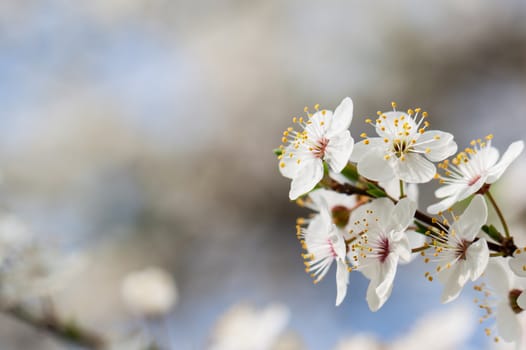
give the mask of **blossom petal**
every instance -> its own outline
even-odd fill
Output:
[[[419,154],[409,153],[405,156],[405,160],[397,160],[398,175],[401,179],[409,183],[424,183],[428,182],[433,178],[436,173],[436,169],[434,165],[429,161]]]
[[[413,230],[406,231],[406,233],[409,245],[409,252],[411,252],[411,249],[414,248],[420,247],[424,244],[426,240],[426,236]],[[407,261],[401,257],[401,259],[400,263],[408,263],[415,259],[420,254],[414,253],[415,254],[410,253],[410,256],[408,261]]]
[[[465,240],[472,241],[480,230],[482,226],[486,223],[488,212],[486,203],[482,195],[476,195],[459,219],[453,223],[450,229],[450,232]]]
[[[510,145],[498,163],[492,168],[489,171],[488,177],[486,182],[490,184],[498,180],[505,171],[510,164],[522,153],[524,146],[524,141],[516,141]]]
[[[380,266],[380,273],[378,277],[379,283],[375,290],[381,302],[380,308],[388,298],[392,289],[393,282],[396,274],[399,257],[395,254],[390,253],[387,257],[384,262]]]
[[[444,284],[444,289],[441,298],[441,303],[448,303],[452,301],[457,298],[466,282],[469,280],[470,274],[466,267],[465,261],[458,261],[450,267],[442,270],[438,275],[439,280]]]
[[[435,196],[438,198],[442,198],[451,196],[456,194],[463,190],[463,188],[467,186],[468,185],[462,184],[450,184],[442,186],[435,191]]]
[[[376,181],[387,181],[395,176],[394,170],[389,163],[390,161],[384,159],[384,150],[377,148],[372,148],[367,154],[367,155],[358,162],[357,168],[359,173],[363,176],[371,180]]]
[[[378,152],[384,152],[382,147],[384,143],[380,138],[369,138],[366,144],[365,140],[355,144],[352,152],[350,158],[351,162],[359,162],[370,155],[368,153],[375,149]]]
[[[363,208],[365,210],[361,216],[352,216],[358,220],[362,221],[363,218],[368,218],[369,224],[376,224],[383,229],[387,229],[387,224],[389,221],[395,207],[391,200],[387,198],[379,198],[374,200]],[[367,210],[372,211],[371,216],[367,216],[366,213]],[[374,234],[378,232],[378,231],[369,230],[370,234]]]
[[[291,188],[289,194],[289,199],[294,200],[313,189],[316,185],[323,177],[323,162],[319,159],[310,159],[312,160],[305,161],[303,167],[301,167],[296,176],[291,183]]]
[[[345,298],[347,291],[347,286],[349,282],[349,272],[346,263],[338,258],[337,263],[336,279],[337,289],[336,306],[339,306]]]
[[[504,258],[492,258],[488,264],[485,272],[485,276],[492,288],[499,295],[507,298],[508,293],[511,287],[509,275],[507,269],[504,268],[503,264]]]
[[[284,149],[282,153],[282,157],[279,162],[279,170],[282,175],[287,178],[292,179],[296,177],[298,172],[302,165],[302,163],[298,164],[297,150],[292,147],[293,146],[289,146]]]
[[[305,126],[305,131],[306,131],[309,139],[313,140],[317,140],[325,136],[333,120],[333,115],[332,111],[328,110],[321,110],[313,114],[309,119],[306,128]]]
[[[346,97],[335,110],[333,115],[333,119],[330,126],[327,131],[327,137],[331,138],[335,136],[348,129],[351,123],[353,116],[353,102],[350,97]]]
[[[332,170],[339,173],[345,167],[348,162],[352,152],[354,144],[354,141],[350,134],[349,130],[345,130],[345,131],[331,138],[327,146],[325,155],[324,159],[325,159]]]
[[[517,316],[513,311],[507,302],[502,302],[497,306],[496,315],[496,319],[497,329],[499,334],[505,341],[509,342],[513,342],[518,340],[520,333],[520,325]]]
[[[468,266],[470,273],[470,277],[471,281],[475,281],[483,274],[487,267],[489,261],[489,257],[490,253],[487,243],[485,239],[480,239],[476,242],[471,244],[468,248],[466,252],[466,258],[465,262]]]
[[[393,229],[397,228],[399,230],[405,230],[413,221],[414,216],[416,209],[416,203],[408,198],[402,198],[396,205],[393,210],[392,215],[389,222],[393,224]]]
[[[418,151],[425,153],[426,158],[433,162],[438,162],[443,160],[449,157],[454,154],[457,150],[457,145],[452,138],[454,138],[452,134],[440,131],[435,130],[431,130],[425,132],[419,137],[417,142],[414,147]]]
[[[522,277],[526,277],[526,252],[522,252],[519,254],[514,254],[513,258],[509,259],[509,266],[510,268],[517,276]]]
[[[440,212],[442,212],[450,208],[456,203],[458,202],[457,197],[458,196],[451,196],[444,199],[437,203],[432,205],[427,208],[427,212],[431,214],[436,214]]]

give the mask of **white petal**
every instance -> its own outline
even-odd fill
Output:
[[[510,145],[506,151],[503,155],[500,161],[491,169],[490,169],[488,177],[486,182],[490,184],[498,180],[505,171],[510,164],[522,153],[524,146],[524,141],[516,141]]]
[[[520,254],[516,254],[511,258],[508,260],[510,269],[518,276],[521,277],[526,277],[526,252],[522,251]]]
[[[444,284],[444,289],[441,298],[441,303],[448,303],[452,301],[457,298],[466,282],[467,282],[470,276],[470,272],[466,269],[466,265],[463,261],[459,261],[454,264],[448,269],[443,269],[438,275],[439,280]]]
[[[363,209],[372,211],[372,214],[368,215],[367,216],[365,212],[362,217],[352,216],[357,220],[361,220],[366,217],[369,224],[377,223],[382,229],[386,229],[387,224],[391,217],[395,206],[391,200],[387,198],[379,198],[373,200],[368,206]],[[369,230],[369,235],[374,234],[380,232],[374,232],[373,230]]]
[[[394,177],[395,175],[394,171],[390,164],[390,161],[384,159],[384,150],[377,148],[372,148],[370,152],[367,153],[365,157],[361,159],[358,163],[358,172],[363,176],[371,180],[376,181],[386,181]]]
[[[426,240],[426,236],[422,234],[412,230],[408,231],[405,231],[408,239],[410,249],[420,247],[423,245]],[[402,256],[400,263],[406,263],[410,262],[420,255],[415,253],[416,254],[411,254],[409,261],[402,260]]]
[[[350,134],[351,133],[347,130],[331,138],[327,146],[325,155],[324,159],[325,159],[332,170],[336,172],[341,172],[348,162],[354,146],[354,141]]]
[[[492,258],[489,262],[485,272],[485,276],[492,288],[497,294],[507,299],[510,288],[510,277],[507,270],[504,266],[505,258]]]
[[[298,150],[295,150],[292,146],[288,146],[283,150],[282,157],[278,163],[280,173],[285,177],[292,179],[296,177],[298,172],[302,165],[297,162],[298,159],[297,154]],[[290,156],[292,153],[292,157]]]
[[[378,138],[368,138],[368,144],[365,143],[365,140],[355,144],[352,152],[350,158],[351,162],[359,162],[367,156],[370,151],[375,150],[379,152],[385,148],[382,139]]]
[[[379,298],[380,302],[380,307],[383,305],[390,295],[392,288],[397,269],[398,261],[398,255],[390,253],[387,257],[384,262],[380,264],[380,273],[378,277],[379,283],[375,290]]]
[[[350,97],[346,97],[335,110],[333,115],[333,119],[329,128],[327,131],[327,137],[330,138],[348,129],[351,123],[353,115],[353,102]]]
[[[380,299],[376,293],[376,289],[377,283],[375,280],[371,280],[371,281],[368,286],[366,300],[367,298],[368,305],[371,311],[375,312],[376,311],[381,307],[381,303]]]
[[[409,263],[411,259],[411,249],[408,237],[404,231],[401,239],[395,243],[393,242],[394,246],[393,248],[393,252],[399,256],[401,264],[402,263]]]
[[[486,223],[488,212],[486,203],[482,195],[476,195],[459,219],[453,223],[450,229],[450,232],[455,232],[456,235],[461,238],[469,241],[473,240],[482,227]]]
[[[489,261],[489,257],[490,253],[485,239],[480,239],[474,243],[469,246],[466,252],[466,259],[465,263],[467,264],[470,271],[470,277],[471,281],[475,281],[483,274],[487,267]]]
[[[448,184],[442,186],[435,191],[435,196],[438,198],[442,198],[451,196],[461,192],[467,185],[461,184]]]
[[[338,259],[337,262],[336,280],[337,288],[336,306],[339,306],[344,299],[346,295],[347,291],[347,286],[349,282],[349,273],[346,265],[343,261]]]
[[[412,199],[406,198],[402,198],[396,205],[393,210],[392,215],[390,218],[390,224],[391,222],[390,228],[395,228],[398,226],[399,229],[404,230],[413,222],[414,216],[416,209],[416,203],[411,200]]]
[[[309,139],[314,140],[318,140],[322,137],[325,137],[328,129],[329,129],[331,124],[333,120],[333,115],[332,111],[326,110],[322,110],[315,113],[309,119],[307,126],[305,127],[305,131],[306,131]]]
[[[422,156],[414,153],[410,153],[405,155],[405,160],[398,160],[396,164],[397,164],[397,171],[399,178],[409,183],[424,183],[428,182],[433,178],[436,173],[436,169],[434,165],[429,161]]]
[[[432,130],[424,132],[419,138],[414,148],[419,151],[424,152],[428,151],[425,155],[430,161],[437,162],[441,161],[449,157],[454,154],[457,150],[457,144],[454,142],[452,134],[440,131]]]
[[[517,303],[520,308],[524,310],[526,310],[526,292],[523,291],[519,296],[517,299]]]
[[[510,307],[507,302],[502,302],[497,306],[496,317],[496,321],[498,333],[504,340],[510,342],[517,341],[519,337],[520,333],[520,325],[517,316]]]
[[[292,180],[291,184],[291,188],[289,194],[289,199],[294,200],[313,189],[316,185],[323,177],[323,162],[319,159],[312,159],[304,162],[304,164],[298,172],[296,177]]]
[[[458,201],[456,196],[451,196],[444,199],[437,203],[432,205],[427,208],[427,212],[431,214],[436,214],[440,212],[442,212],[450,208],[456,203],[458,202]]]

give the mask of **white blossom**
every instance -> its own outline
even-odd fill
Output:
[[[480,190],[486,184],[492,184],[498,180],[509,166],[521,153],[524,147],[523,141],[516,141],[510,145],[499,161],[499,151],[491,145],[492,135],[488,135],[484,141],[480,139],[471,142],[471,147],[466,149],[458,154],[451,162],[448,159],[438,166],[443,169],[444,175],[436,175],[444,185],[435,192],[436,198],[443,198],[441,201],[428,207],[428,212],[434,214],[445,210],[451,207],[456,203],[466,198]]]
[[[270,350],[277,342],[279,337],[283,332],[289,321],[290,317],[290,311],[284,305],[278,304],[270,305],[260,310],[245,304],[238,304],[233,307],[224,314],[218,321],[214,329],[209,350]]]
[[[349,281],[349,276],[348,265],[346,259],[346,251],[347,249],[344,235],[333,222],[327,203],[321,198],[318,219],[310,223],[308,227],[302,228],[299,224],[297,227],[297,233],[302,245],[306,252],[302,254],[305,261],[306,271],[314,279],[314,283],[318,283],[328,272],[333,262],[336,262],[336,279],[337,289],[336,306],[340,305],[344,298],[347,292],[347,285]]]
[[[407,228],[412,222],[416,207],[414,202],[407,198],[402,199],[395,206],[387,197],[374,200],[369,204],[361,206],[352,213],[351,218],[354,228],[351,232],[356,238],[351,245],[351,260],[354,264],[353,268],[363,273],[370,281],[367,293],[367,300],[371,311],[377,311],[387,300],[391,293],[396,272],[399,261],[409,262],[411,255],[411,250],[406,233]]]
[[[366,139],[355,145],[350,161],[357,162],[358,171],[362,176],[375,181],[402,180],[408,183],[424,183],[430,181],[436,173],[436,168],[432,162],[442,161],[456,152],[457,146],[453,139],[453,135],[440,131],[426,130],[430,124],[425,120],[427,116],[426,112],[421,113],[420,109],[410,110],[406,113],[395,110],[391,112],[380,113],[374,124],[369,118],[366,122],[374,126],[378,137],[369,137],[364,132],[361,136]]]
[[[431,246],[433,250],[434,259],[437,263],[436,269],[439,281],[444,284],[444,288],[441,299],[442,303],[447,303],[457,298],[465,284],[470,280],[475,281],[481,276],[487,266],[489,259],[489,250],[486,240],[482,238],[476,238],[482,226],[486,223],[487,217],[487,206],[482,195],[477,195],[473,199],[462,215],[458,218],[454,216],[454,221],[449,228],[445,228],[439,232],[432,230],[427,232],[432,239]],[[427,272],[426,275],[429,279],[432,279],[431,273]],[[426,257],[425,262],[431,261]],[[449,223],[446,218],[445,223]]]
[[[146,317],[154,317],[161,316],[169,312],[177,302],[178,294],[175,282],[171,274],[161,268],[155,267],[150,267],[142,270],[129,273],[122,281],[121,292],[124,301],[129,310],[135,314]]]
[[[279,157],[279,168],[282,175],[292,180],[289,195],[290,199],[295,199],[313,189],[318,182],[322,179],[324,170],[322,161],[326,161],[332,171],[339,172],[344,168],[348,161],[354,145],[354,141],[348,129],[352,120],[353,108],[353,101],[347,97],[340,104],[334,112],[327,110],[319,110],[313,114],[308,114],[307,119],[293,117],[293,122],[299,124],[301,131],[297,131],[290,127],[284,133],[281,149],[282,153]]]
[[[521,344],[523,333],[520,322],[519,317],[526,308],[526,280],[515,277],[507,267],[503,258],[494,258],[489,263],[485,274],[488,284],[482,283],[474,288],[481,292],[484,297],[480,300],[475,300],[480,303],[480,308],[486,312],[481,321],[495,317],[496,329],[497,334],[494,338],[497,342],[500,338],[507,342],[512,342],[516,343],[517,349],[522,349],[525,344]],[[493,333],[491,328],[486,328],[485,331],[488,336]]]

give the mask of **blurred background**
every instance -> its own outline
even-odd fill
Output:
[[[469,286],[455,305],[444,307],[439,304],[440,284],[426,282],[421,263],[401,267],[392,297],[378,313],[370,313],[365,302],[366,279],[353,273],[348,297],[338,309],[333,306],[336,290],[332,272],[316,287],[303,269],[300,246],[295,237],[295,217],[307,214],[287,199],[289,180],[280,177],[272,150],[280,144],[281,133],[307,105],[332,109],[346,96],[353,97],[355,109],[352,133],[356,140],[365,127],[363,120],[381,110],[389,110],[393,99],[403,109],[420,106],[429,112],[432,128],[453,132],[461,149],[472,139],[494,133],[494,144],[503,152],[510,142],[526,138],[526,8],[525,0],[357,1],[121,0],[95,0],[80,2],[60,0],[0,1],[0,156],[2,209],[19,217],[43,242],[83,257],[84,267],[68,279],[53,298],[59,313],[97,331],[121,333],[136,327],[137,319],[127,311],[121,297],[121,280],[130,272],[152,265],[164,267],[175,278],[179,301],[160,326],[150,331],[169,349],[206,349],[213,343],[225,314],[240,304],[258,309],[279,304],[287,319],[273,347],[284,349],[333,349],[344,339],[365,333],[384,343],[406,336],[425,315],[440,309],[464,307],[475,321],[479,317]],[[0,344],[7,349],[67,349],[72,348],[7,317],[0,318]],[[465,332],[460,349],[475,349],[492,347],[481,326]],[[497,198],[514,195],[515,216],[520,219],[526,206],[523,186],[503,186]],[[421,208],[431,203],[434,183],[421,190]],[[515,177],[523,182],[523,171]]]

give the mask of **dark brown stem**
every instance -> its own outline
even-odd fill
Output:
[[[73,323],[62,322],[54,315],[47,314],[42,316],[36,315],[20,305],[10,306],[2,311],[7,314],[16,319],[35,328],[46,332],[64,341],[92,349],[96,349],[97,350],[105,348],[105,341],[100,335],[84,329]]]

